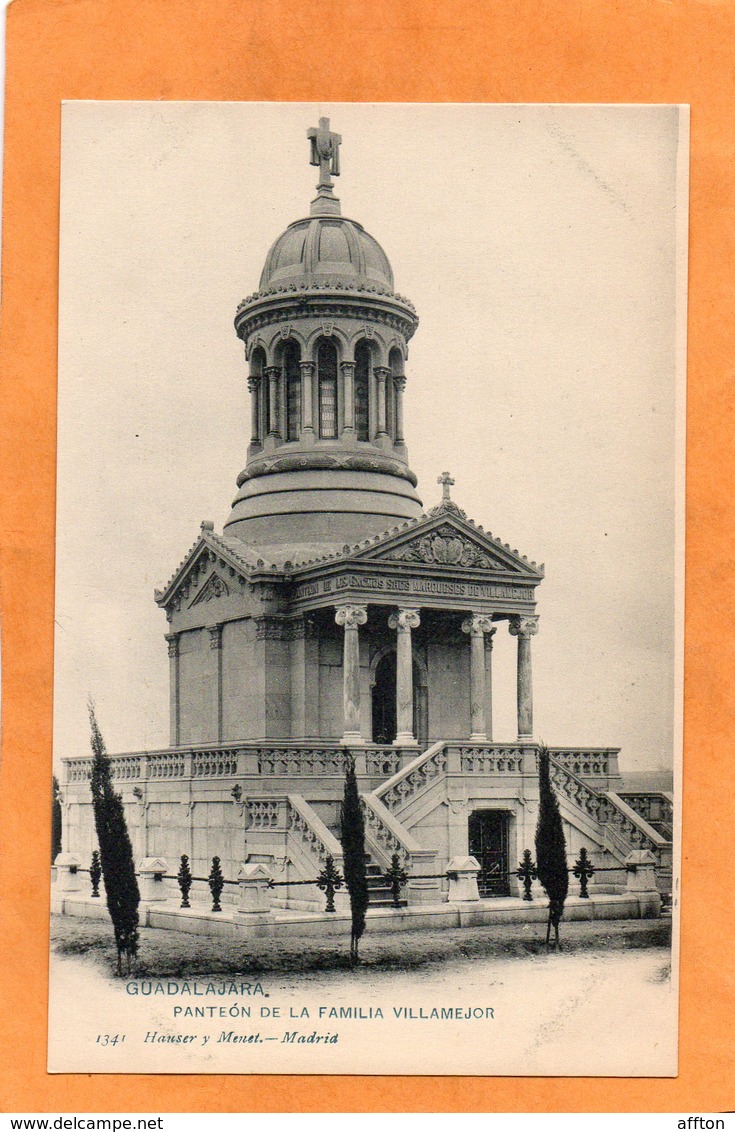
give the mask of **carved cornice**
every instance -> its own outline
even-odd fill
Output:
[[[248,464],[238,477],[237,484],[239,488],[247,481],[261,476],[289,471],[326,470],[373,471],[398,477],[407,480],[412,486],[417,487],[417,477],[405,464],[387,457],[376,451],[375,454],[354,455],[325,454],[303,449],[299,451],[266,459],[260,458]]]
[[[332,319],[337,322],[343,318],[388,326],[410,340],[418,325],[418,318],[412,305],[401,297],[369,287],[352,289],[338,283],[332,286],[326,281],[311,286],[283,285],[277,289],[250,296],[238,308],[234,324],[239,338],[245,341],[255,332],[270,325],[312,318]]]

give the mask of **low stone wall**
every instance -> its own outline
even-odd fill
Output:
[[[349,915],[284,911],[275,911],[256,917],[247,917],[235,911],[212,913],[157,903],[153,905],[142,904],[140,911],[141,926],[237,939],[260,938],[277,932],[280,937],[323,936],[325,931],[350,933]],[[530,902],[511,897],[399,909],[375,909],[368,912],[368,929],[377,932],[395,932],[420,929],[429,930],[511,923],[546,923],[548,912],[546,901]],[[565,904],[564,921],[588,921],[655,918],[660,915],[660,903],[652,893],[628,893],[619,895],[600,895],[586,899],[571,896]],[[77,893],[61,893],[52,897],[52,911],[62,915],[100,920],[109,919],[105,903]]]

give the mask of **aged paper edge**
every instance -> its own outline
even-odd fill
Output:
[[[257,28],[240,20],[236,5],[208,1],[129,9],[117,0],[107,0],[103,16],[93,7],[18,0],[8,12],[8,71],[3,278],[4,441],[2,511],[4,708],[0,827],[4,849],[0,889],[4,910],[1,969],[6,998],[3,1106],[12,1110],[307,1110],[671,1111],[728,1109],[735,1051],[722,1042],[732,1010],[733,986],[723,981],[720,957],[734,926],[726,905],[726,836],[733,814],[733,773],[727,739],[732,726],[725,712],[731,656],[720,535],[728,516],[722,469],[731,465],[730,393],[723,384],[733,347],[717,299],[731,292],[732,260],[720,220],[723,194],[733,189],[729,160],[734,128],[726,95],[735,20],[733,9],[643,2],[571,13],[560,1],[534,16],[505,1],[487,11],[447,12],[440,28],[432,4],[420,3],[410,22],[381,0],[370,15],[371,56],[360,53],[365,30],[359,9],[345,10],[340,38],[329,52],[314,52],[314,43],[334,36],[328,15],[299,4],[290,6],[287,19],[267,4]],[[45,1073],[48,915],[43,877],[48,857],[48,790],[51,739],[59,103],[64,98],[171,98],[183,100],[315,99],[317,92],[334,100],[413,101],[688,102],[693,106],[689,342],[688,530],[685,705],[686,825],[683,865],[680,1073],[676,1080],[628,1080],[622,1096],[620,1079],[423,1078],[419,1099],[410,1078],[268,1078],[267,1092],[262,1078],[48,1077]],[[292,64],[287,77],[275,62],[286,44]],[[720,784],[716,808],[710,804],[712,783]],[[695,58],[708,58],[706,70],[689,66]],[[421,69],[405,66],[407,58],[422,58]]]

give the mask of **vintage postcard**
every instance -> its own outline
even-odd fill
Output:
[[[53,850],[48,1068],[53,1073],[271,1073],[671,1077],[677,1072],[683,597],[683,460],[689,116],[687,106],[69,101],[62,106]]]

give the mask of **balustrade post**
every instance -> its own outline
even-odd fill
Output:
[[[346,745],[362,745],[365,741],[361,732],[360,709],[360,672],[359,627],[367,622],[367,606],[345,604],[336,608],[335,622],[344,627],[343,662],[343,684],[344,730],[342,743]]]
[[[509,633],[518,638],[517,683],[517,707],[518,739],[520,743],[533,743],[533,705],[531,651],[531,637],[538,632],[538,616],[517,616],[511,618],[509,625]]]
[[[420,610],[413,608],[399,608],[396,613],[389,615],[389,627],[397,630],[397,732],[394,744],[398,746],[406,745],[417,746],[417,740],[413,732],[413,664],[411,631],[420,625]]]
[[[491,616],[474,613],[462,623],[462,631],[470,635],[471,654],[470,663],[471,674],[470,685],[471,727],[470,742],[487,742],[486,699],[485,634],[492,636],[496,630],[492,626]]]

